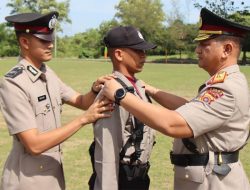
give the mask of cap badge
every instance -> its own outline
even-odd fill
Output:
[[[51,30],[55,28],[57,21],[56,15],[53,15],[50,21],[49,22],[48,26]]]
[[[139,39],[140,37],[143,41],[144,39],[144,38],[142,34],[141,35],[140,31],[136,31],[138,32]]]

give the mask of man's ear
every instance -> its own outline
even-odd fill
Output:
[[[231,42],[227,42],[227,44],[226,42],[224,46],[223,57],[226,57],[232,53],[233,49],[233,44]]]
[[[120,49],[116,49],[114,50],[114,54],[115,58],[119,61],[122,61],[123,59],[123,51]]]
[[[29,49],[29,45],[30,41],[28,37],[24,36],[20,36],[19,39],[19,43],[21,47],[27,50]]]

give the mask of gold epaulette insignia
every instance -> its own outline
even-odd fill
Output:
[[[222,71],[217,73],[210,79],[211,80],[207,83],[210,84],[223,83],[227,75],[227,72],[226,71]]]

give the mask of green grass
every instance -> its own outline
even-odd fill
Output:
[[[198,87],[208,78],[208,74],[196,65],[164,64],[146,64],[143,72],[137,75],[138,77],[157,87],[168,90],[168,91],[185,97],[189,99],[196,95]],[[64,165],[67,189],[70,190],[87,190],[88,188],[87,184],[91,171],[91,166],[88,154],[88,148],[93,138],[91,124],[82,129],[71,138],[64,143]],[[97,77],[111,72],[112,67],[110,62],[88,61],[73,59],[54,59],[52,62],[48,63],[64,81],[75,89],[82,93],[88,91],[92,83]],[[169,158],[169,151],[171,150],[172,142],[172,138],[167,137],[157,133],[157,142],[152,153],[150,174],[151,178],[151,186],[150,190],[171,190],[173,182],[173,170]],[[1,115],[0,116],[0,171],[2,169],[8,153],[11,147],[11,142],[12,140],[8,133],[5,123]],[[69,121],[81,113],[81,111],[66,105],[65,104],[63,111],[62,120],[63,124]],[[250,179],[250,174],[249,155],[250,147],[248,144],[241,152],[241,158],[247,174]],[[7,72],[10,68],[16,64],[16,59],[0,59],[0,76]],[[241,69],[246,75],[250,85],[250,66],[241,67]]]

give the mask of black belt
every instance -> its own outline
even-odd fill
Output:
[[[209,158],[209,154],[208,153],[198,154],[173,154],[173,152],[171,152],[170,155],[171,163],[178,166],[184,166],[182,167],[189,166],[206,166],[208,162]],[[234,151],[236,152],[215,152],[214,155],[215,156],[214,160],[214,164],[218,165],[225,164],[233,163],[238,161],[239,157],[239,151]]]

